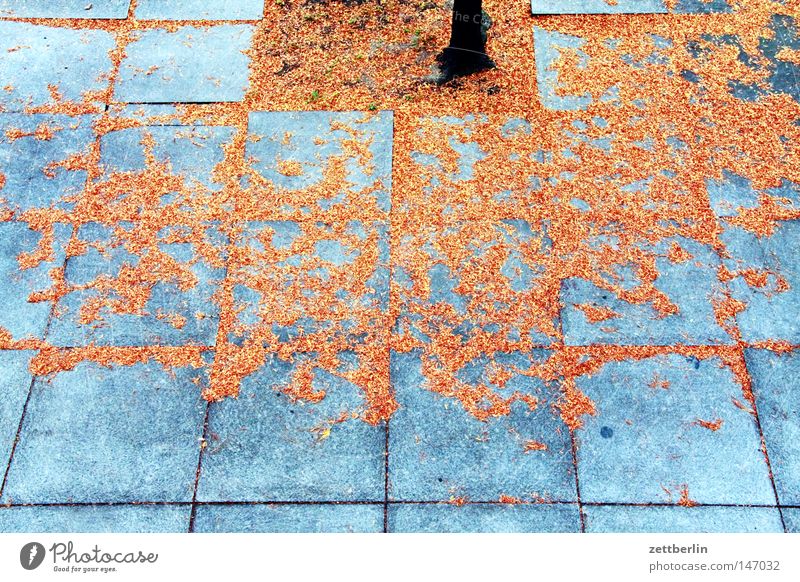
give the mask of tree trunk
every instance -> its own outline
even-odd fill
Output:
[[[458,76],[462,76],[494,67],[495,65],[485,52],[485,45],[486,41],[482,7],[482,0],[454,0],[450,45],[437,56],[438,66],[433,73],[424,79],[427,82],[443,84]]]
[[[482,8],[482,0],[455,0],[454,4],[450,48],[484,53],[485,45],[482,28],[483,13]],[[463,58],[470,58],[468,54]]]

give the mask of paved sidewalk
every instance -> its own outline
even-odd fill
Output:
[[[484,2],[492,20],[488,47],[499,68],[437,89],[419,83],[446,35],[447,10],[394,3],[111,0],[63,2],[0,0],[0,300],[0,531],[587,531],[800,531],[800,17],[796,4],[777,0],[568,0],[530,3]]]

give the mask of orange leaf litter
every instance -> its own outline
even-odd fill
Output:
[[[685,15],[530,16],[528,3],[485,0],[493,21],[487,46],[498,68],[438,89],[420,83],[448,35],[449,14],[421,0],[356,3],[265,2],[265,19],[253,23],[249,88],[242,102],[179,106],[176,116],[125,116],[111,96],[127,46],[144,29],[225,24],[209,21],[176,22],[135,20],[134,1],[127,20],[26,19],[43,25],[107,30],[117,38],[107,88],[70,103],[51,85],[51,102],[28,113],[99,114],[94,129],[97,138],[88,151],[51,165],[66,171],[87,170],[88,177],[71,210],[41,209],[19,212],[2,201],[6,178],[0,173],[0,219],[22,221],[43,235],[38,251],[20,257],[20,269],[32,268],[53,257],[55,224],[74,225],[68,256],[85,255],[89,246],[74,235],[78,227],[94,221],[114,230],[111,242],[142,258],[113,278],[102,278],[81,287],[66,283],[62,269],[51,270],[52,286],[31,296],[30,301],[55,301],[82,287],[98,291],[81,309],[81,323],[102,323],[103,313],[144,314],[155,282],[171,279],[182,291],[198,285],[189,267],[159,250],[161,229],[179,225],[169,242],[191,243],[199,261],[229,269],[215,300],[222,318],[215,346],[116,348],[107,347],[57,348],[0,330],[0,349],[38,349],[30,368],[34,374],[55,374],[87,361],[120,366],[154,359],[166,367],[204,366],[203,353],[212,350],[214,358],[203,394],[209,401],[237,395],[241,381],[274,355],[289,362],[305,355],[285,393],[315,403],[326,396],[312,385],[317,368],[343,377],[363,389],[366,406],[361,418],[373,424],[389,418],[397,407],[389,377],[389,351],[420,351],[428,388],[458,401],[481,421],[506,414],[517,400],[533,410],[539,402],[527,394],[498,392],[514,373],[561,384],[562,397],[555,406],[569,429],[578,429],[597,406],[578,389],[576,379],[596,373],[606,363],[677,353],[702,359],[715,358],[734,372],[752,409],[753,398],[734,315],[744,307],[730,297],[714,302],[718,321],[738,340],[733,346],[566,346],[557,324],[560,285],[566,278],[582,277],[626,302],[650,305],[664,317],[680,311],[656,286],[656,256],[640,246],[680,235],[730,256],[719,236],[723,225],[711,211],[704,181],[731,169],[761,190],[779,185],[782,178],[800,182],[798,106],[788,95],[770,92],[753,103],[742,103],[728,92],[730,80],[765,86],[765,74],[743,66],[734,47],[713,45],[703,35],[737,35],[745,52],[757,56],[760,39],[770,38],[769,20],[774,13],[800,18],[798,3],[763,0],[733,0],[736,10],[731,14]],[[342,155],[330,158],[321,183],[300,191],[283,191],[254,171],[245,155],[248,113],[256,110],[394,110],[393,211],[378,209],[372,189],[356,190],[346,181],[345,160],[354,158],[370,174],[372,160],[359,135],[359,125],[336,127],[352,134]],[[98,139],[112,131],[173,120],[237,128],[213,176],[222,191],[212,192],[153,157],[153,138],[145,133],[146,168],[136,172],[103,172]],[[591,58],[579,69],[574,51],[563,50],[556,64],[561,94],[594,96],[587,111],[550,111],[537,101],[532,26],[587,38],[580,50]],[[390,222],[392,264],[411,278],[410,290],[391,285],[389,313],[369,305],[343,313],[336,290],[360,297],[378,259],[377,240],[350,237],[342,225]],[[535,330],[552,339],[552,356],[525,369],[496,368],[489,384],[474,386],[460,381],[455,374],[475,357],[536,348],[529,336],[513,330]],[[354,264],[330,269],[332,282],[310,301],[302,291],[314,282],[303,274],[321,265],[310,250],[332,230],[338,240],[361,252]],[[522,263],[539,274],[528,290],[517,291],[500,272],[511,253],[507,220],[523,219],[542,235],[518,247]],[[302,232],[287,250],[272,248],[269,228],[261,234],[263,252],[237,246],[243,221],[297,220]],[[759,236],[771,236],[778,222],[800,216],[766,195],[757,206],[726,220]],[[430,303],[429,269],[437,263],[460,275],[457,291],[469,298],[466,317],[443,303]],[[243,284],[259,293],[259,323],[240,324],[232,289]],[[455,180],[459,155],[450,142],[475,142],[485,153],[468,181]],[[333,321],[331,326],[279,342],[271,324],[292,325],[302,314]],[[641,284],[630,290],[615,282],[614,265],[633,265]],[[771,273],[733,273],[720,268],[720,282],[741,275],[753,287],[764,287]],[[208,222],[217,221],[232,242],[223,250],[208,240]],[[500,129],[510,117],[528,120],[533,130],[500,137]],[[591,323],[620,317],[604,307],[580,305]],[[465,340],[454,331],[463,319],[500,329],[489,332],[480,327]],[[349,204],[324,212],[315,202],[346,191]],[[414,324],[430,341],[422,342],[403,325],[391,332],[402,314],[418,316]],[[569,145],[579,161],[563,152],[577,121],[589,140]],[[438,122],[431,116],[476,114],[484,114],[457,126]],[[434,155],[442,165],[437,171],[413,161],[412,152]],[[694,260],[689,252],[673,242],[667,256],[674,263]],[[341,353],[354,351],[360,366],[342,373]],[[608,106],[597,99],[616,86],[621,106]],[[280,173],[300,176],[299,163],[280,162]],[[617,244],[589,245],[590,238],[612,233]],[[797,346],[767,341],[759,346],[786,353]],[[610,154],[590,142],[604,137],[614,137]],[[702,90],[680,76],[687,69],[702,78]],[[647,192],[624,190],[622,186],[649,179]],[[33,135],[48,140],[58,128],[41,125]],[[175,313],[158,315],[180,328],[186,321]],[[689,41],[705,49],[699,59],[687,51]],[[797,51],[785,50],[777,58],[797,63]],[[570,201],[578,196],[591,210],[579,211]],[[342,332],[343,317],[355,322],[355,331]],[[285,258],[300,255],[300,266],[285,267]],[[527,441],[525,451],[543,450],[540,442]],[[542,178],[542,188],[531,188],[531,176]],[[311,207],[309,215],[281,209]],[[160,200],[167,193],[179,193],[168,205]],[[679,504],[692,505],[684,487]],[[716,421],[697,421],[715,431]],[[26,135],[10,128],[11,140]],[[543,252],[545,233],[553,248]],[[642,100],[645,113],[630,103]],[[656,45],[653,34],[670,42]],[[354,346],[349,336],[366,338]]]

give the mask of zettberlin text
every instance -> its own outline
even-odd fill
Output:
[[[649,553],[656,553],[660,554],[664,553],[669,554],[688,553],[693,554],[698,553],[703,554],[708,553],[708,546],[701,546],[697,544],[693,544],[690,546],[680,546],[673,544],[672,545],[656,546],[649,546]]]

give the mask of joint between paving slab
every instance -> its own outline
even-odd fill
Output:
[[[586,518],[582,503],[580,483],[578,468],[577,441],[575,434],[575,430],[569,427],[570,440],[576,499],[579,516],[581,533],[586,533]],[[557,318],[559,335],[561,339],[552,348],[556,350],[564,348],[564,331],[562,314],[564,313],[565,305],[562,299],[560,289],[557,298],[559,310]]]
[[[576,492],[577,503],[579,514],[581,533],[586,533],[586,521],[581,494],[580,483],[578,471],[577,444],[573,428],[569,430],[570,434],[574,476]]]
[[[755,393],[752,392],[753,380],[747,362],[744,351],[744,347],[740,347],[740,355],[751,387],[753,415],[757,428],[759,434],[762,451],[768,470],[770,481],[783,528],[784,532],[788,533],[788,527],[781,508],[780,501],[774,474],[768,451],[767,443],[758,412]]]
[[[737,343],[739,353],[746,375],[746,380],[749,384],[752,397],[753,418],[757,429],[765,462],[767,466],[769,478],[783,530],[788,533],[787,525],[780,505],[780,501],[771,462],[769,457],[766,440],[758,412],[755,395],[752,390],[753,379],[748,366],[744,350],[752,345],[743,341],[741,329],[736,315],[732,317],[731,329],[726,331]],[[712,211],[712,215],[718,232],[722,232],[724,225],[717,213]],[[719,260],[721,265],[725,259],[717,248],[712,250]],[[729,294],[730,290],[726,284],[725,294]],[[712,207],[710,199],[707,204]]]
[[[389,531],[388,517],[389,511],[389,455],[390,433],[390,419],[385,420],[385,435],[384,468],[384,490],[383,513],[383,533],[388,533]]]
[[[383,506],[384,502],[380,500],[311,500],[307,501],[297,500],[260,500],[256,501],[198,501],[194,504],[198,507],[209,506],[312,506],[319,505],[342,506]],[[162,506],[189,507],[193,503],[188,501],[122,501],[118,502],[62,502],[14,503],[0,504],[0,510],[7,509],[31,507],[140,507]],[[495,500],[468,500],[462,505],[467,506],[577,506],[577,501],[559,500],[534,501],[509,504]],[[662,502],[641,503],[621,502],[596,502],[586,501],[581,504],[586,507],[626,507],[645,508],[649,507],[668,508],[685,508],[674,503]],[[691,508],[732,508],[755,509],[800,509],[800,505],[742,504],[722,503],[698,503]],[[395,500],[387,502],[389,506],[396,505],[426,505],[447,506],[454,505],[450,500]]]
[[[202,464],[204,453],[206,447],[208,435],[209,417],[211,403],[207,402],[204,416],[202,436],[200,442],[197,465],[195,475],[188,529],[188,533],[193,533],[195,524],[197,505],[197,494],[202,468]]]
[[[0,500],[3,499],[15,453],[20,439],[22,429],[28,408],[32,395],[34,386],[38,376],[32,375],[31,378],[28,391],[25,402],[23,406],[20,419],[6,466],[2,482],[0,485]],[[55,313],[58,300],[52,302],[48,315],[47,321],[41,336],[44,340],[47,336]],[[66,266],[69,259],[66,255],[62,264],[62,269],[66,272]],[[76,234],[77,228],[73,225],[71,237]]]
[[[622,502],[583,502],[583,506],[598,507],[686,507],[673,502],[650,502],[644,503]],[[690,507],[706,507],[729,508],[753,508],[780,509],[781,506],[774,504],[746,504],[724,503],[695,503]]]
[[[32,376],[30,381],[27,395],[22,410],[20,419],[11,449],[4,473],[2,483],[0,483],[0,500],[2,500],[6,487],[13,459],[18,445],[25,416],[31,397],[33,391],[33,387],[36,380],[36,376]]]

